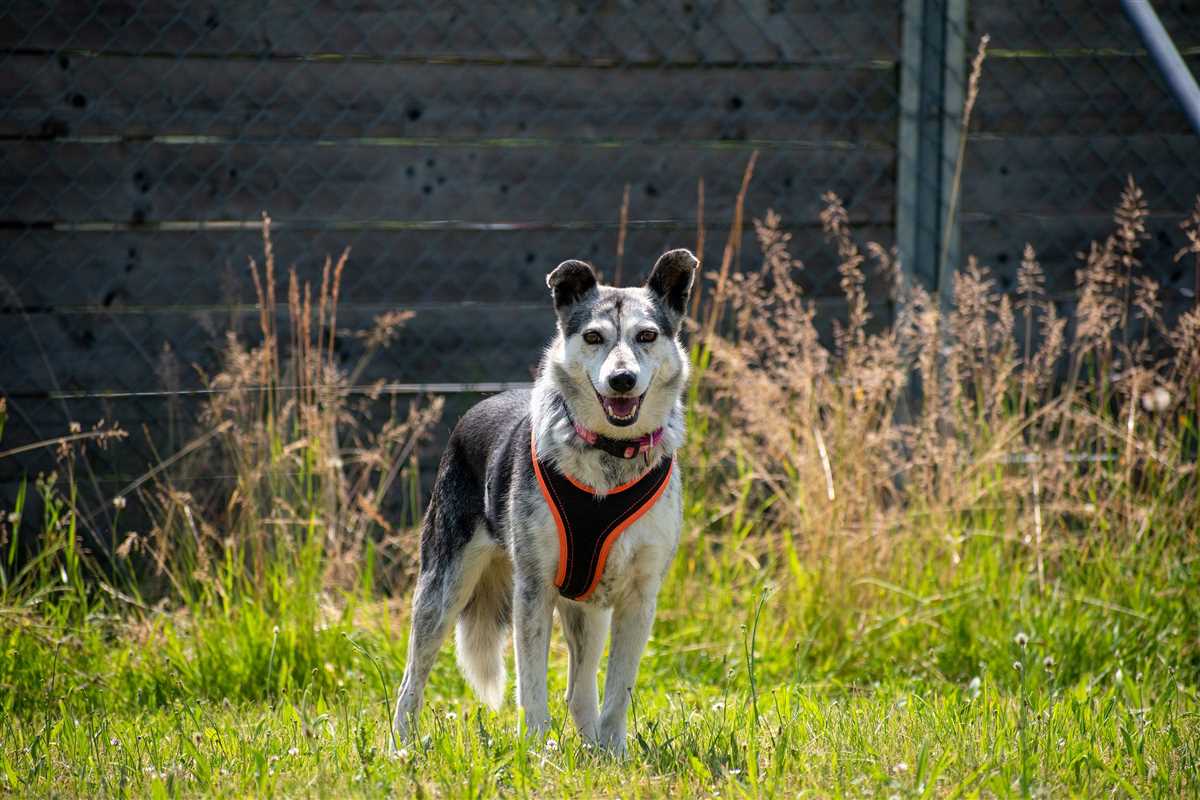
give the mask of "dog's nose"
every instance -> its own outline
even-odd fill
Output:
[[[635,386],[637,379],[633,372],[627,371],[620,371],[612,374],[609,379],[608,383],[613,390],[619,392],[628,392]]]

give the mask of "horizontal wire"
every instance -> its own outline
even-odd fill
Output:
[[[170,390],[124,391],[56,391],[34,394],[13,393],[7,396],[14,399],[70,400],[77,399],[146,398],[179,396],[207,396],[233,393],[241,391],[262,393],[269,391],[293,392],[308,389],[330,391],[344,395],[386,394],[391,395],[495,393],[510,390],[522,390],[532,388],[532,382],[499,381],[495,382],[445,382],[362,384],[350,386],[325,385],[300,385],[277,386],[255,385],[225,388],[205,388]]]
[[[1067,453],[1055,458],[1049,458],[1043,453],[1019,452],[1001,456],[987,460],[993,463],[1016,465],[1067,463],[1113,462],[1119,460],[1119,455],[1112,454]],[[169,482],[212,482],[238,479],[245,476],[235,473],[211,473],[209,474],[171,477]],[[97,484],[128,484],[132,478],[126,475],[106,477],[98,477],[93,481]],[[702,472],[717,471],[717,467],[692,464],[687,467],[689,472]],[[272,471],[272,475],[288,476],[295,477],[306,473],[298,470]],[[966,459],[962,464],[973,465],[981,462]],[[11,482],[10,478],[0,478],[0,484]]]
[[[0,316],[43,314],[70,314],[112,316],[119,315],[217,314],[258,315],[265,309],[276,316],[291,316],[292,312],[287,302],[281,300],[272,307],[257,303],[243,302],[177,304],[168,305],[130,304],[48,304],[30,305],[8,304],[0,305]],[[550,313],[550,302],[517,300],[509,302],[499,302],[465,299],[456,301],[425,301],[410,303],[386,303],[339,301],[338,308],[340,312],[381,314],[388,311],[409,312],[416,314],[458,313],[466,312],[481,313],[513,312],[517,311]],[[354,338],[367,338],[364,331],[352,331],[348,334]],[[345,335],[340,328],[339,335]]]
[[[898,62],[889,58],[863,58],[825,57],[790,60],[775,58],[769,61],[752,59],[675,60],[660,58],[631,59],[627,57],[569,59],[504,55],[467,57],[448,53],[420,56],[358,52],[303,52],[223,50],[213,51],[190,50],[183,52],[147,49],[138,51],[106,47],[99,48],[18,46],[0,48],[0,55],[51,58],[63,56],[99,59],[146,59],[160,61],[232,62],[383,65],[394,64],[422,65],[448,68],[468,66],[505,68],[520,67],[537,67],[549,69],[658,70],[711,72],[717,70],[758,71],[833,70],[855,69],[872,70],[893,70]]]
[[[225,135],[202,133],[143,134],[118,131],[61,135],[37,131],[0,134],[0,142],[47,142],[78,145],[107,145],[222,146],[262,145],[296,147],[358,147],[466,149],[526,149],[583,148],[617,149],[636,146],[659,148],[687,148],[729,151],[748,151],[757,149],[773,151],[810,150],[894,150],[894,143],[876,139],[749,138],[736,140],[698,138],[669,140],[645,137],[433,137],[411,136],[329,136],[307,137],[287,135]]]
[[[454,219],[411,220],[405,219],[348,219],[272,218],[272,229],[336,232],[374,232],[439,231],[453,233],[464,232],[514,232],[518,233],[579,231],[590,232],[619,229],[619,223],[600,220],[583,220],[492,222]],[[137,232],[142,233],[210,233],[247,231],[261,234],[262,219],[179,219],[135,222],[99,219],[82,220],[26,219],[0,219],[0,230],[22,230],[85,233]],[[647,218],[627,221],[627,229],[690,231],[697,227],[693,218]],[[818,228],[819,222],[794,224],[793,228]],[[884,224],[881,219],[861,224]],[[725,223],[713,222],[705,224],[715,227]]]

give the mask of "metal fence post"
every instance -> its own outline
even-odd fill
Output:
[[[1124,10],[1141,37],[1164,79],[1196,133],[1200,136],[1200,88],[1175,44],[1148,0],[1121,0]]]
[[[959,239],[957,221],[947,220],[962,119],[965,77],[964,38],[967,0],[904,0],[901,50],[896,213],[897,244],[907,284],[918,284],[937,296],[943,306],[951,299],[953,273],[957,263]],[[945,254],[942,253],[947,225],[952,225]]]

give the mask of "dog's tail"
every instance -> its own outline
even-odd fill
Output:
[[[474,589],[471,597],[460,614],[456,628],[456,651],[459,668],[480,699],[493,709],[498,709],[503,701],[506,683],[504,653],[512,612],[512,592],[511,569],[505,559],[497,559],[484,571]]]

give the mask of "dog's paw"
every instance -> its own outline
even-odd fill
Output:
[[[550,733],[552,726],[549,716],[535,715],[531,715],[526,712],[521,716],[521,727],[526,737],[540,741]]]
[[[626,742],[623,739],[619,741],[612,741],[602,746],[602,751],[610,757],[619,761],[625,761],[628,757],[628,750]]]
[[[413,744],[412,737],[412,731],[409,725],[394,721],[390,736],[388,738],[388,751],[390,756],[397,756],[403,751],[407,751],[409,745]]]
[[[595,745],[603,752],[616,759],[623,760],[628,756],[627,739],[624,731],[613,730],[609,731],[601,730],[599,735],[595,741]]]
[[[413,744],[413,739],[415,732],[419,710],[401,701],[397,705],[392,722],[392,734],[389,738],[389,749],[394,754],[406,746]]]

